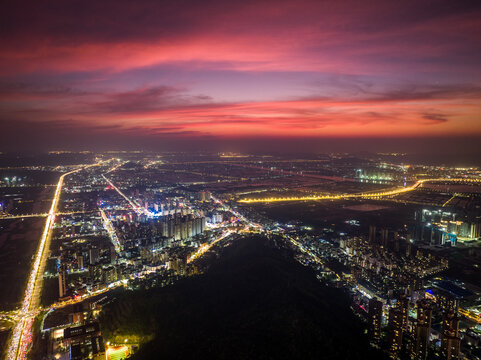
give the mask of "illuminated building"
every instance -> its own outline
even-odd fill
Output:
[[[62,298],[66,296],[67,292],[67,275],[66,268],[64,264],[61,264],[59,270],[59,274],[58,278],[59,284],[59,298]]]
[[[397,358],[401,349],[403,341],[403,334],[407,327],[409,304],[409,299],[403,295],[398,299],[396,306],[390,309],[389,313],[388,332],[389,350],[391,358]]]
[[[81,323],[83,322],[85,318],[85,314],[82,307],[82,304],[75,304],[74,303],[73,310],[69,315],[69,322],[74,324]]]
[[[402,330],[406,332],[408,319],[409,311],[409,300],[405,295],[401,295],[399,299],[398,298],[398,302],[397,306],[401,309],[402,315]]]
[[[426,359],[428,353],[430,336],[431,328],[432,312],[432,308],[431,303],[427,300],[422,300],[418,302],[416,331],[415,335],[416,339],[416,344],[414,350],[414,358],[422,360]]]
[[[415,212],[415,219],[416,223],[413,229],[413,239],[431,245],[444,245],[445,243],[456,244],[458,238],[469,239],[477,239],[480,235],[481,224],[479,218],[475,218],[472,214],[460,214],[442,209],[423,209]]]
[[[207,201],[209,200],[210,196],[210,194],[208,192],[204,191],[200,191],[198,194],[198,200],[202,202]]]
[[[113,266],[109,266],[102,269],[102,272],[104,283],[108,284],[117,281],[117,272],[115,267]]]
[[[377,342],[380,340],[381,334],[382,312],[382,302],[375,298],[369,300],[368,316],[369,318],[369,334],[372,339]]]
[[[90,265],[94,265],[98,263],[99,261],[99,249],[95,247],[93,247],[89,249],[89,259]]]
[[[212,222],[213,224],[222,223],[223,219],[223,218],[222,214],[216,214],[212,215]]]
[[[71,360],[79,360],[89,358],[99,359],[103,357],[105,353],[103,338],[101,334],[99,324],[95,322],[79,326],[66,328],[64,332],[63,340],[66,347],[69,347]]]
[[[443,317],[442,330],[441,353],[443,359],[450,360],[459,359],[460,351],[460,343],[461,341],[459,337],[459,320],[454,312],[447,312]]]
[[[76,259],[77,257],[77,263],[78,269],[83,269],[84,267],[84,259],[82,254],[80,253],[81,254],[77,254]]]
[[[89,265],[88,267],[89,275],[93,280],[97,281],[101,281],[102,279],[102,266],[99,264],[95,264],[97,265]]]
[[[162,219],[158,225],[157,225],[162,236],[168,238],[174,238],[174,240],[184,240],[202,233],[205,231],[205,217],[198,217],[194,218],[192,214],[181,216],[177,214],[173,216],[167,216]]]
[[[388,229],[381,229],[381,245],[385,248],[387,248],[388,244],[389,237],[389,233]]]
[[[459,299],[448,293],[440,290],[437,295],[436,297],[438,305],[444,314],[445,313],[453,312],[455,313],[457,312],[459,305]]]

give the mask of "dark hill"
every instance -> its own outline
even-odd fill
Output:
[[[228,248],[205,275],[180,282],[173,286],[142,292],[129,293],[115,302],[106,310],[103,329],[107,336],[131,333],[155,333],[154,340],[144,345],[134,356],[134,360],[155,359],[350,359],[373,359],[383,357],[369,346],[359,322],[350,311],[347,297],[342,291],[324,286],[316,278],[312,271],[302,266],[276,248],[270,247],[270,243],[262,237],[241,239]]]

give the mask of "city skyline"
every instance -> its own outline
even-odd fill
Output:
[[[303,359],[481,360],[481,15],[481,0],[366,0],[157,0],[43,1],[23,0],[3,5],[0,22],[0,360]]]

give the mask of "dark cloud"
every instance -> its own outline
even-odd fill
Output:
[[[447,115],[443,114],[435,113],[427,113],[422,115],[423,119],[427,120],[427,123],[430,124],[435,124],[444,123],[448,121],[448,119]]]
[[[380,93],[366,91],[365,94],[374,96],[373,100],[398,101],[420,100],[443,99],[479,99],[481,96],[481,87],[469,84],[423,85],[414,84],[412,85],[408,85],[401,89],[397,90],[390,90]]]
[[[17,97],[21,98],[30,97],[42,97],[46,98],[53,97],[61,97],[65,96],[69,97],[74,96],[90,95],[91,93],[70,87],[70,86],[59,84],[38,83],[26,82],[5,82],[0,81],[0,100],[3,98],[13,98]]]
[[[481,98],[481,86],[469,83],[439,84],[409,83],[384,85],[380,82],[376,84],[371,80],[356,76],[336,76],[321,82],[313,82],[312,85],[316,88],[325,90],[327,85],[328,91],[333,94],[329,97],[316,94],[311,99],[337,100],[340,96],[348,101],[358,100],[381,101],[401,101],[422,100],[445,99],[477,99]],[[341,96],[336,94],[336,90],[342,90]]]
[[[178,37],[190,36],[207,29],[221,29],[233,33],[241,31],[268,31],[301,24],[318,24],[319,30],[334,29],[345,32],[380,33],[456,17],[474,16],[481,11],[480,2],[475,0],[451,1],[445,0],[389,2],[380,0],[362,1],[349,0],[335,1],[300,0],[295,2],[283,0],[276,1],[262,0],[231,1],[227,0],[178,0],[174,1],[160,0],[146,0],[140,1],[118,0],[88,1],[74,0],[70,1],[52,0],[45,2],[29,0],[25,1],[11,1],[3,5],[0,21],[0,35],[5,39],[22,38],[26,41],[31,36],[48,42],[55,38],[56,42],[75,45],[86,42],[112,42],[134,40],[149,41],[162,39],[169,41]]]
[[[95,113],[111,113],[115,114],[142,113],[146,113],[159,110],[178,109],[186,108],[193,105],[197,106],[211,100],[211,97],[203,95],[189,95],[186,90],[168,86],[158,86],[154,87],[147,87],[125,92],[115,92],[102,95],[103,101],[86,104],[86,108]]]
[[[103,100],[89,105],[94,112],[103,113],[118,113],[145,112],[164,107],[168,104],[170,105],[180,93],[180,90],[172,87],[164,86],[160,86],[156,87],[149,87],[126,92],[113,93],[104,95]]]
[[[450,126],[449,130],[481,133],[481,126],[473,125],[481,95],[480,76],[481,44],[479,34],[481,4],[478,0],[450,1],[317,0],[279,1],[261,0],[232,1],[226,0],[153,0],[139,1],[123,0],[85,1],[75,0],[21,1],[4,3],[0,17],[0,118],[3,146],[33,145],[45,148],[53,144],[111,144],[142,143],[142,139],[215,138],[261,131],[258,136],[269,136],[280,129],[287,135],[297,131],[308,136],[322,136],[325,127],[341,135],[353,127],[366,134],[375,134],[385,125],[385,136],[414,133],[424,124],[425,133]],[[301,87],[312,77],[316,89],[290,91],[297,86]],[[273,76],[252,80],[268,72]],[[277,84],[287,90],[277,92]],[[285,79],[277,83],[277,74]]]

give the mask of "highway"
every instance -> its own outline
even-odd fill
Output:
[[[222,235],[210,243],[208,244],[204,244],[197,249],[187,260],[187,263],[191,263],[193,261],[199,258],[207,252],[213,246],[220,241],[227,237],[233,233],[233,231],[224,231]]]
[[[114,245],[116,253],[120,254],[122,250],[122,247],[120,243],[114,228],[111,222],[108,218],[103,209],[99,208],[100,213],[104,224],[104,227],[108,233],[112,243]]]
[[[46,222],[40,239],[39,244],[29,276],[21,308],[17,316],[19,319],[13,330],[8,347],[6,360],[26,359],[27,352],[32,340],[32,327],[34,319],[38,309],[40,295],[43,283],[43,273],[47,259],[53,225],[55,221],[55,217],[65,177],[72,174],[92,166],[97,166],[101,164],[99,163],[77,169],[61,175],[57,184],[50,210],[47,216]]]
[[[106,175],[102,175],[102,176],[112,188],[116,190],[129,204],[138,215],[144,214],[147,211],[143,208],[138,204],[133,201],[128,197],[106,177],[104,176]]]
[[[429,182],[465,182],[481,184],[481,179],[451,178],[437,178],[433,179],[425,179],[419,180],[411,186],[394,189],[383,190],[376,192],[370,192],[350,194],[321,195],[305,196],[283,197],[257,198],[237,200],[241,203],[259,203],[282,202],[303,201],[326,200],[335,200],[359,198],[370,198],[372,199],[393,196],[412,191],[414,190],[423,184]]]

